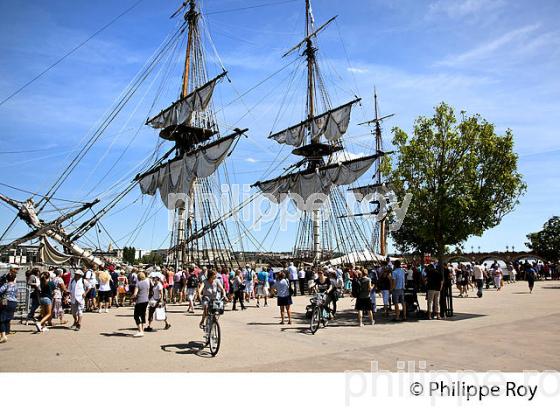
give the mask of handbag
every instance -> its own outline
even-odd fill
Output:
[[[157,308],[156,308],[154,313],[154,317],[156,321],[165,321],[166,319],[166,311],[164,306],[162,306]]]

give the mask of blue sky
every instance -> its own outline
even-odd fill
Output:
[[[392,125],[409,131],[417,115],[430,115],[435,105],[444,100],[460,110],[479,114],[496,124],[499,133],[510,127],[515,136],[520,168],[529,189],[514,212],[506,216],[499,226],[467,241],[465,249],[500,250],[509,245],[522,250],[527,232],[537,231],[548,218],[557,213],[560,196],[560,142],[557,131],[560,114],[560,30],[557,23],[560,12],[559,1],[458,0],[454,1],[375,0],[344,2],[332,0],[315,0],[312,8],[317,25],[337,14],[337,20],[319,38],[320,57],[333,105],[344,103],[357,95],[364,99],[354,112],[347,138],[349,151],[355,154],[371,152],[373,144],[367,129],[354,125],[372,116],[373,85],[377,86],[382,114],[397,113],[385,126],[385,137],[388,144]],[[178,21],[168,19],[180,2],[169,0],[146,0],[0,108],[0,182],[37,192],[45,192],[70,161],[76,150],[165,37],[174,29]],[[304,76],[296,62],[241,98],[238,97],[289,62],[280,56],[301,39],[304,26],[304,0],[243,10],[227,11],[277,1],[257,0],[204,0],[205,22],[219,56],[207,40],[209,74],[220,73],[220,60],[229,71],[230,82],[221,83],[213,99],[224,135],[233,126],[249,127],[249,138],[243,139],[227,163],[230,178],[242,185],[276,173],[289,164],[288,149],[281,150],[282,163],[271,165],[281,146],[265,138],[269,133],[302,120],[304,99]],[[22,2],[0,1],[0,101],[20,87],[135,2],[131,1],[30,1]],[[172,68],[163,84],[164,70],[150,78],[57,194],[61,198],[79,200],[110,196],[106,191],[119,179],[124,184],[137,172],[139,164],[153,153],[158,135],[142,125],[149,113],[161,109],[176,98],[179,89],[181,54],[168,63]],[[148,197],[142,198],[136,189],[104,223],[119,246],[130,244],[149,249],[167,246],[167,212]],[[294,226],[285,233],[274,230],[263,244],[276,250],[289,250],[293,244]],[[14,213],[0,207],[0,229],[9,225]],[[1,192],[24,200],[24,194],[2,187]],[[12,238],[26,229],[18,224],[7,237]],[[263,239],[269,227],[265,226],[254,236]],[[148,218],[139,230],[134,228],[144,214]],[[101,232],[99,241],[106,244],[109,238]],[[160,83],[164,86],[153,103]],[[88,240],[98,242],[94,233]]]

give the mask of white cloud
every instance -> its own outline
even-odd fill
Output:
[[[347,71],[354,73],[362,74],[367,73],[368,73],[368,69],[366,68],[349,67],[348,66]]]
[[[430,4],[428,14],[428,18],[437,17],[444,14],[450,18],[462,18],[470,15],[474,15],[483,12],[487,12],[499,9],[505,5],[505,0],[446,0],[438,0]]]
[[[256,163],[259,161],[251,157],[247,157],[249,158],[246,158],[246,162],[252,163]]]
[[[471,62],[476,62],[495,55],[497,51],[513,43],[517,43],[519,47],[520,42],[529,38],[530,34],[536,31],[541,26],[538,24],[531,24],[508,32],[493,40],[467,51],[447,58],[436,63],[435,66],[455,66]],[[519,52],[519,48],[515,49]],[[534,46],[530,48],[534,49]]]

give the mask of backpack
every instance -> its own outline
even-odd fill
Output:
[[[354,278],[352,281],[351,293],[352,297],[357,298],[358,298],[361,290],[361,284],[358,278]]]
[[[187,280],[187,288],[197,288],[199,284],[199,280],[197,276],[193,274],[189,276],[189,277]]]
[[[0,286],[4,285],[7,281],[7,274],[5,274],[0,277]]]
[[[246,281],[253,281],[253,271],[248,269],[247,274],[245,278]]]

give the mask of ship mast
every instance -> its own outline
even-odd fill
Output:
[[[314,116],[314,93],[315,89],[314,84],[314,75],[315,55],[316,49],[313,45],[310,35],[312,31],[310,9],[310,0],[306,0],[306,45],[304,53],[306,57],[307,65],[307,117],[310,121]],[[321,223],[319,210],[315,208],[312,212],[313,252],[313,260],[315,264],[321,259],[321,234],[320,229]],[[309,164],[310,168],[314,169],[322,163],[315,158],[314,157]],[[315,137],[311,137],[310,143],[319,143],[319,136]],[[312,135],[311,130],[311,120],[309,123],[309,135]]]
[[[395,116],[392,114],[380,117],[378,100],[375,85],[374,88],[374,109],[375,117],[371,120],[359,124],[357,125],[374,124],[374,129],[376,152],[383,152],[383,144],[381,124],[383,120]],[[387,253],[387,222],[385,217],[383,220],[379,221],[379,228],[374,230],[373,235],[373,243],[379,243],[379,253],[385,257]],[[377,159],[376,170],[373,176],[374,184],[369,186],[381,187],[383,185],[382,166],[383,155]]]
[[[179,207],[176,212],[177,224],[175,251],[175,266],[176,270],[181,269],[186,258],[185,237],[185,222],[187,226],[188,231],[192,230],[192,222],[194,215],[194,200],[193,195],[194,186],[189,190],[188,205],[189,209],[186,222],[185,215],[186,210],[184,206]],[[189,9],[184,16],[188,24],[187,42],[182,87],[181,98],[185,98],[188,94],[189,84],[189,76],[191,61],[191,54],[193,39],[193,33],[198,17],[195,0],[189,0]],[[178,147],[179,154],[183,154],[185,150]]]
[[[378,152],[383,151],[383,145],[381,128],[380,123],[379,110],[376,89],[374,86],[374,89],[375,128],[376,150]],[[386,243],[387,239],[386,218],[379,222],[379,250],[381,255],[386,256]],[[382,157],[379,157],[376,172],[374,177],[377,184],[381,185],[382,181],[381,166]]]

